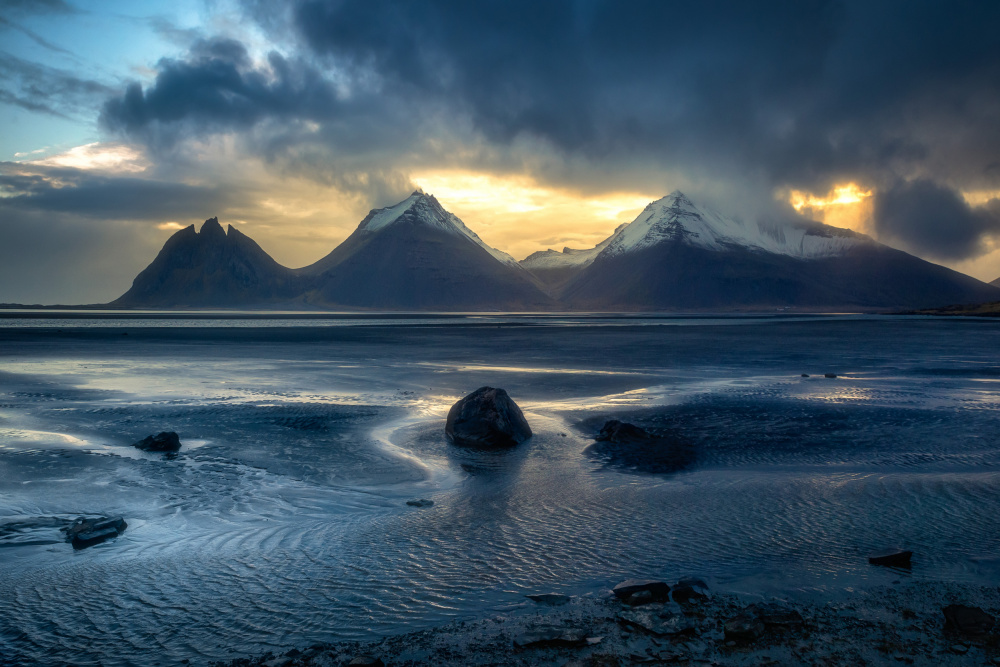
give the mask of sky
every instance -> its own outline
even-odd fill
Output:
[[[0,303],[99,303],[121,295],[174,231],[212,217],[238,227],[285,266],[302,267],[322,257],[349,235],[370,209],[397,203],[418,187],[434,195],[486,241],[520,259],[539,249],[593,246],[653,201],[679,188],[695,201],[746,219],[812,219],[865,232],[879,241],[988,281],[1000,273],[1000,3],[968,2],[797,0],[787,2],[562,0],[380,2],[376,0],[143,0],[0,0]]]

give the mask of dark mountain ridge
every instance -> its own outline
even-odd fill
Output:
[[[1000,300],[1000,288],[877,243],[863,234],[819,224],[771,225],[730,218],[699,207],[678,191],[649,205],[633,222],[623,225],[593,249],[537,252],[520,262],[489,246],[431,196],[418,191],[396,205],[372,210],[345,241],[316,263],[296,270],[283,267],[231,224],[225,232],[215,217],[206,221],[198,233],[192,225],[174,234],[124,295],[107,306],[118,308],[271,308],[421,311],[624,311],[769,310],[774,308],[887,310],[912,309]]]

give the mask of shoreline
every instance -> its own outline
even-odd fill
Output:
[[[841,601],[794,602],[734,592],[711,593],[709,599],[685,603],[665,602],[629,607],[605,591],[572,598],[558,606],[531,603],[524,613],[509,613],[467,621],[457,621],[432,629],[394,635],[371,641],[345,641],[295,648],[279,655],[272,653],[212,663],[216,667],[330,667],[344,665],[534,665],[607,667],[614,665],[656,664],[749,666],[754,665],[1000,665],[1000,624],[987,634],[973,636],[946,629],[943,608],[954,603],[978,607],[996,618],[1000,610],[1000,588],[957,583],[917,581],[853,592]],[[754,604],[774,603],[802,619],[768,624],[759,639],[737,641],[725,631],[726,621],[742,614],[756,615]],[[686,633],[658,634],[634,621],[670,611],[680,612],[691,626]],[[565,632],[561,639],[524,646],[517,645],[552,628]]]

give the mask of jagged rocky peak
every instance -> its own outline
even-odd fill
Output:
[[[206,220],[203,224],[199,233],[201,237],[212,239],[224,239],[226,236],[226,231],[224,230],[219,222],[217,217],[213,217]],[[231,224],[229,229],[232,229]]]

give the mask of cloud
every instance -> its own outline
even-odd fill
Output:
[[[496,174],[526,174],[542,184],[584,192],[693,190],[729,211],[764,210],[776,190],[824,191],[850,180],[877,191],[905,181],[935,183],[958,189],[1000,190],[1000,52],[995,37],[1000,5],[892,1],[873,4],[859,0],[802,0],[766,3],[725,2],[497,1],[430,0],[424,3],[375,3],[365,0],[298,0],[279,4],[245,0],[244,11],[275,44],[271,53],[257,59],[239,37],[196,40],[184,56],[160,60],[152,84],[131,83],[104,102],[101,127],[119,137],[147,144],[164,162],[212,136],[234,136],[244,154],[262,158],[281,175],[308,178],[367,198],[372,206],[386,205],[409,190],[411,174],[434,169],[463,169]],[[882,226],[887,238],[904,239],[905,220]],[[980,244],[955,242],[948,254],[980,252]],[[917,248],[928,232],[916,221],[910,247]]]
[[[0,51],[0,102],[14,105],[29,110],[66,118],[78,118],[93,110],[112,92],[112,88],[99,82],[78,77],[68,71],[21,59],[9,53]]]
[[[240,193],[230,188],[224,190],[213,186],[198,186],[179,183],[110,175],[71,168],[57,168],[19,163],[0,162],[0,209],[0,219],[15,212],[49,212],[73,214],[78,217],[103,220],[158,221],[165,219],[205,218],[205,212],[218,210],[231,204]]]
[[[0,16],[22,16],[36,14],[75,14],[78,10],[63,0],[0,0]]]
[[[991,235],[1000,233],[1000,199],[994,199],[981,206],[971,207],[956,191],[927,180],[918,180],[896,184],[876,194],[874,205],[874,224],[879,237],[897,241],[920,254],[944,260],[962,259],[980,254],[988,249],[986,242]]]

